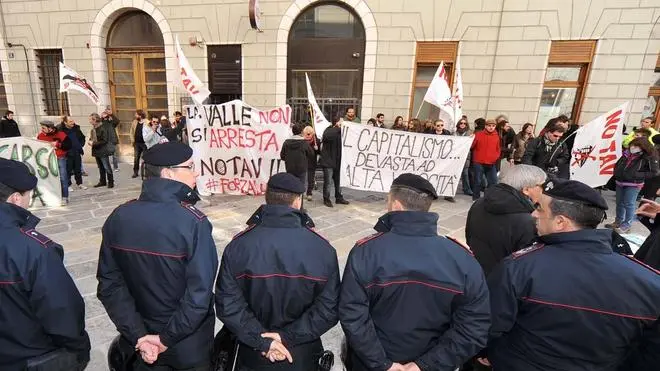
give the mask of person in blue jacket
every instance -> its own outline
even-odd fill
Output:
[[[438,235],[438,214],[429,212],[432,202],[439,197],[430,182],[417,175],[403,174],[393,181],[388,197],[388,212],[380,218],[374,228],[378,233],[357,242],[349,255],[342,281],[339,309],[340,321],[348,342],[346,361],[348,370],[397,370],[454,370],[478,352],[486,343],[490,321],[488,290],[482,269],[469,250],[453,240]]]
[[[263,370],[312,371],[317,369],[323,349],[320,337],[338,323],[337,311],[340,280],[336,251],[327,241],[312,229],[314,225],[310,218],[300,210],[305,186],[299,179],[289,173],[279,173],[269,179],[265,196],[266,204],[261,206],[249,220],[247,229],[236,236],[224,250],[216,287],[216,308],[218,317],[238,339],[238,370]]]
[[[213,286],[218,264],[217,252],[212,236],[212,226],[204,214],[194,206],[199,197],[194,189],[197,175],[192,158],[192,149],[179,141],[155,145],[144,153],[145,170],[148,179],[144,181],[139,199],[120,205],[108,218],[103,226],[97,276],[98,282],[97,295],[120,333],[124,344],[139,350],[141,355],[134,365],[134,370],[171,370],[202,371],[209,370],[214,332]]]
[[[37,179],[22,162],[0,158],[0,370],[11,371],[26,370],[75,371],[84,369],[90,358],[90,341],[85,328],[85,308],[83,299],[63,263],[63,248],[35,229],[40,220],[27,210],[33,189],[37,186]]]
[[[492,323],[488,348],[488,360],[495,370],[519,371],[582,370],[613,371],[623,369],[641,371],[658,369],[659,345],[658,319],[660,315],[660,275],[629,256],[616,254],[612,251],[611,230],[595,229],[603,220],[608,206],[599,192],[580,182],[556,179],[546,182],[538,209],[532,214],[537,220],[538,242],[507,257],[488,277],[491,299]],[[628,363],[637,365],[629,368],[621,368]]]

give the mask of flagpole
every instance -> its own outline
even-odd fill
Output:
[[[421,103],[416,115],[412,118],[418,118],[419,114],[421,111],[421,109],[423,105],[425,102],[423,99],[422,103]]]

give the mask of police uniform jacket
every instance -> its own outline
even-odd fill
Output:
[[[260,354],[269,350],[271,340],[262,338],[261,334],[267,332],[278,332],[285,346],[292,352],[294,364],[304,356],[306,343],[319,342],[320,337],[338,322],[337,310],[340,281],[336,251],[328,242],[311,229],[312,224],[306,214],[284,205],[263,205],[247,223],[251,225],[231,241],[224,251],[216,287],[216,306],[218,318],[222,321],[244,346],[239,352],[244,360],[252,363],[247,367],[258,368],[264,363],[271,363]]]
[[[97,295],[124,339],[134,346],[138,339],[148,334],[159,334],[162,343],[170,349],[159,356],[157,364],[178,368],[192,367],[207,362],[210,356],[214,330],[213,283],[217,269],[217,253],[212,236],[212,226],[203,213],[187,202],[195,194],[187,185],[173,180],[156,178],[145,180],[140,198],[120,206],[109,216],[103,227],[103,239],[100,252],[97,276],[99,282]]]
[[[1,201],[0,206],[0,370],[23,370],[28,360],[59,349],[77,354],[80,364],[89,361],[90,341],[84,327],[85,310],[84,302],[71,277],[66,270],[63,263],[63,248],[35,230],[39,219],[23,208]]]
[[[611,230],[587,230],[539,236],[539,243],[514,253],[503,261],[488,278],[493,318],[488,353],[488,357],[495,370],[519,371],[574,370],[617,370],[635,344],[642,344],[651,339],[652,329],[660,315],[660,276],[631,258],[613,253],[611,246]]]
[[[414,362],[423,370],[453,370],[485,346],[490,322],[488,291],[482,269],[468,250],[455,242],[437,235],[437,213],[404,211],[387,213],[380,218],[375,228],[378,234],[358,242],[349,255],[342,282],[339,311],[341,324],[346,334],[355,370],[387,370],[394,362],[403,363]]]

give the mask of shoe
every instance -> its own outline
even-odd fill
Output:
[[[99,183],[93,186],[93,188],[98,188],[107,186],[107,183],[101,182],[99,182]]]
[[[119,172],[120,170],[121,169],[118,168],[114,169],[114,172]]]
[[[613,230],[619,234],[626,234],[630,232],[631,227],[626,227],[620,226],[616,228]]]
[[[351,203],[346,200],[342,198],[338,198],[340,199],[336,199],[335,202],[337,204],[344,205],[348,205]]]
[[[619,228],[620,224],[620,223],[615,221],[615,222],[603,225],[605,226],[603,227],[610,229],[614,229]]]
[[[89,188],[81,184],[76,186],[78,187],[77,188],[80,190],[86,190]]]
[[[333,203],[328,199],[324,199],[324,202],[323,202],[326,207],[330,207],[331,208],[333,207]]]
[[[69,192],[73,192],[74,190],[75,189],[71,186],[68,187]]]
[[[89,173],[85,172],[80,173],[83,175],[81,176],[88,176],[88,174]]]
[[[307,201],[312,201],[313,199],[312,195],[307,195],[306,197]]]
[[[135,172],[132,176],[132,178],[137,178],[139,175],[136,173]]]
[[[456,201],[454,197],[444,197],[444,201],[445,200],[451,203],[455,203]]]
[[[472,196],[473,194],[473,192],[471,191],[464,191],[463,193],[468,196]]]
[[[107,186],[107,188],[112,189],[110,188],[114,188],[114,183],[109,183]]]
[[[67,206],[69,202],[68,198],[64,197],[63,199],[62,197],[61,206]]]

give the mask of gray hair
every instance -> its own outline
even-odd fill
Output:
[[[531,165],[519,164],[521,165],[516,165],[502,171],[499,176],[499,182],[506,184],[520,191],[524,188],[531,188],[544,183],[547,177],[546,173],[541,168]]]
[[[100,115],[97,113],[91,113],[93,114],[89,114],[91,115],[89,116],[93,118],[95,122],[100,122],[102,121]]]

